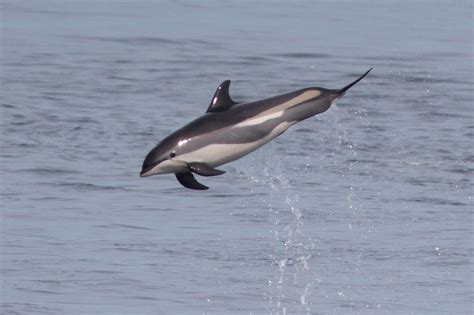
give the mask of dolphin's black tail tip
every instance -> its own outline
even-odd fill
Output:
[[[373,68],[372,67],[361,76],[356,80],[348,85],[337,91],[338,94],[343,94],[353,86],[363,79],[365,77],[371,72]]]

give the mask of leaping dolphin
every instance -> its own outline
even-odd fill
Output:
[[[371,68],[351,84],[341,89],[328,89],[317,87],[306,88],[254,102],[242,104],[237,103],[231,99],[229,92],[230,80],[223,81],[216,90],[206,113],[163,139],[145,158],[140,175],[142,177],[158,174],[175,173],[177,180],[185,187],[198,190],[205,190],[209,188],[196,180],[193,173],[203,176],[216,176],[226,172],[214,168],[238,159],[257,149],[281,134],[294,124],[308,118],[326,111],[334,101],[366,76],[373,69]]]

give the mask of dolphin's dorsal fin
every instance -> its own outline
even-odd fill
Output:
[[[229,88],[231,81],[227,80],[220,84],[216,90],[209,106],[206,112],[211,113],[219,112],[227,110],[231,107],[237,103],[232,100],[229,94]]]

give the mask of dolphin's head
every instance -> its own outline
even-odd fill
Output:
[[[176,143],[175,141],[166,141],[169,139],[165,139],[149,152],[144,161],[142,167],[140,174],[141,177],[145,177],[153,175],[170,173],[174,173],[182,171],[186,169],[186,162],[179,160],[179,157],[176,156],[179,155],[180,143]]]

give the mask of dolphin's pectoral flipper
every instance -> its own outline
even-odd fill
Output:
[[[212,96],[211,102],[206,112],[207,113],[211,112],[212,113],[225,111],[237,103],[230,98],[229,92],[229,88],[231,81],[227,80],[220,84],[215,92],[213,98]]]
[[[219,170],[212,167],[205,163],[197,162],[190,162],[192,163],[188,163],[188,169],[193,172],[202,176],[214,176],[221,175],[225,173],[225,171]]]
[[[187,188],[197,190],[206,190],[210,188],[200,183],[195,179],[194,175],[190,172],[186,172],[184,173],[175,173],[176,177],[180,184]]]

